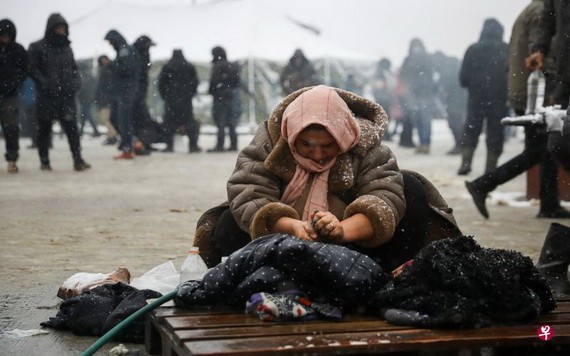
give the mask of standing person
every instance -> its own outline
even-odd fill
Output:
[[[570,110],[569,102],[570,96],[570,45],[570,0],[544,0],[544,6],[539,24],[539,34],[537,42],[531,48],[533,53],[524,61],[529,70],[544,68],[545,56],[552,52],[556,65],[554,102]],[[544,241],[538,261],[537,268],[548,281],[555,295],[566,298],[570,297],[570,284],[568,280],[568,267],[570,263],[570,228],[560,224],[552,223]],[[570,117],[566,115],[561,133],[549,133],[548,140],[548,149],[556,159],[566,170],[570,170]]]
[[[216,146],[207,152],[224,152],[225,128],[228,127],[230,142],[230,146],[227,151],[237,151],[238,141],[236,130],[236,126],[241,114],[241,107],[239,91],[241,81],[240,76],[240,69],[238,63],[231,63],[227,60],[226,51],[221,46],[217,46],[212,49],[212,69],[209,87],[209,92],[213,97],[212,117],[218,129]]]
[[[544,0],[544,8],[542,14],[540,25],[540,34],[538,40],[532,48],[533,54],[526,59],[526,64],[530,71],[538,68],[542,68],[546,56],[550,53],[552,53],[556,63],[555,88],[554,96],[555,104],[559,104],[564,109],[570,110],[569,102],[570,96],[570,4],[568,0]],[[548,148],[556,159],[566,170],[570,169],[570,115],[567,115],[564,121],[562,133],[550,133],[548,139]]]
[[[461,140],[465,119],[467,99],[467,91],[460,86],[458,79],[461,66],[461,61],[457,58],[446,55],[440,51],[438,51],[432,55],[436,77],[439,77],[438,82],[438,92],[441,102],[444,106],[449,127],[454,139],[454,146],[446,153],[450,155],[461,154]]]
[[[502,40],[503,34],[503,26],[494,18],[485,20],[479,41],[468,48],[465,54],[459,76],[461,86],[467,88],[469,93],[467,116],[464,127],[461,147],[462,151],[462,162],[457,175],[466,175],[470,173],[472,161],[484,123],[486,124],[486,134],[487,156],[485,172],[489,172],[495,168],[503,149],[504,137],[504,129],[499,121],[508,114],[507,101],[507,85],[508,45]]]
[[[299,89],[319,84],[318,76],[312,64],[305,56],[301,49],[297,49],[283,70],[280,76],[280,84],[284,95],[288,95],[293,92]]]
[[[391,61],[387,58],[382,58],[377,64],[375,75],[372,84],[372,91],[375,102],[381,106],[386,112],[391,119],[392,117],[392,103],[394,99],[397,82],[395,75],[391,70]],[[387,141],[391,140],[391,134],[388,128],[384,135],[383,139]]]
[[[433,108],[433,103],[435,87],[433,79],[434,70],[429,56],[422,41],[418,38],[415,38],[410,42],[409,53],[405,59],[400,72],[401,79],[406,91],[406,99],[405,103],[408,114],[409,113],[411,122],[416,125],[418,133],[420,144],[415,153],[424,154],[428,154],[430,150],[431,140],[431,124]]]
[[[138,55],[135,49],[129,45],[123,36],[117,30],[111,30],[106,34],[105,38],[116,51],[116,57],[112,62],[108,62],[109,68],[113,74],[113,78],[117,92],[115,98],[113,110],[118,124],[121,138],[119,148],[123,153],[114,157],[116,159],[134,159],[133,142],[133,122],[135,101],[140,83],[139,78],[140,74],[139,59]]]
[[[184,58],[182,50],[178,49],[173,51],[172,57],[167,64],[163,67],[159,76],[159,91],[161,96],[165,102],[165,110],[163,128],[164,136],[167,146],[164,152],[173,152],[174,148],[174,135],[177,128],[184,124],[189,140],[189,153],[202,151],[198,145],[200,123],[194,118],[192,100],[196,93],[199,81],[197,75],[195,67]]]
[[[115,94],[115,84],[113,80],[113,75],[109,67],[110,59],[105,55],[103,55],[98,58],[98,77],[94,99],[98,112],[100,118],[107,129],[104,145],[115,145],[118,141],[117,137],[118,135],[116,128],[111,119],[113,114],[112,111]]]
[[[80,109],[80,136],[82,136],[86,122],[89,122],[93,129],[92,137],[99,137],[100,135],[97,125],[93,117],[92,109],[96,87],[96,80],[91,73],[91,70],[85,62],[78,66],[80,71],[81,81],[81,85],[77,95]]]
[[[58,119],[67,137],[74,163],[74,170],[83,171],[92,167],[84,161],[81,155],[80,137],[78,129],[75,97],[80,85],[80,79],[76,62],[70,45],[68,24],[61,14],[53,12],[48,19],[44,38],[31,44],[28,51],[31,75],[35,81],[38,92],[37,105],[37,114],[39,126],[38,139],[38,151],[41,164],[40,169],[46,171],[52,171],[49,158],[49,147],[53,121]]]
[[[479,211],[486,218],[490,217],[485,205],[486,195],[498,186],[510,180],[534,166],[540,163],[540,208],[537,218],[570,218],[570,213],[560,205],[557,186],[558,186],[557,177],[558,168],[554,159],[547,149],[547,141],[548,135],[543,128],[533,125],[525,127],[525,146],[524,151],[504,164],[488,172],[471,182],[465,183]],[[527,104],[527,80],[530,72],[525,68],[525,59],[530,53],[530,46],[538,41],[537,35],[540,17],[543,7],[543,0],[533,0],[518,17],[513,27],[509,48],[509,60],[508,93],[509,101],[517,116],[524,115]],[[548,78],[546,88],[547,98],[551,97],[554,83],[551,79],[551,71],[545,71]]]
[[[147,155],[151,152],[150,148],[158,133],[158,125],[151,117],[146,100],[148,90],[149,78],[149,73],[151,65],[150,52],[150,48],[156,45],[148,35],[143,35],[136,39],[133,45],[139,56],[139,83],[134,105],[133,124],[134,133],[136,138],[135,151],[136,155]]]
[[[19,157],[19,123],[18,100],[18,91],[25,79],[28,72],[28,59],[26,51],[20,44],[16,42],[16,28],[13,22],[7,18],[0,20],[0,122],[4,136],[6,149],[5,158],[7,162],[7,173],[14,174],[18,172],[18,168],[16,164]]]

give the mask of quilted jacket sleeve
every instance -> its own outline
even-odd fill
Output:
[[[238,157],[234,171],[227,183],[228,200],[230,204],[230,210],[240,227],[254,238],[268,234],[270,228],[278,218],[285,216],[299,219],[297,212],[291,207],[279,201],[282,194],[282,183],[280,179],[264,167],[264,162],[273,147],[265,125],[261,125],[250,144],[241,151]]]
[[[406,205],[404,194],[403,179],[398,167],[395,156],[387,146],[378,145],[369,150],[358,165],[358,170],[356,174],[356,198],[345,210],[345,218],[361,212],[372,222],[375,234],[372,239],[359,244],[366,247],[376,247],[391,239],[396,227],[403,215]]]

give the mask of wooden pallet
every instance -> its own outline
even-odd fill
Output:
[[[177,355],[260,355],[264,354],[279,355],[308,354],[313,355],[385,353],[406,351],[477,350],[484,348],[515,350],[518,355],[540,352],[545,355],[554,353],[570,355],[570,301],[560,301],[555,311],[541,317],[539,321],[530,325],[461,330],[422,329],[392,325],[378,318],[359,315],[347,315],[340,321],[280,322],[264,322],[252,315],[229,309],[198,308],[190,310],[167,308],[158,309],[148,316],[146,330],[146,345],[148,354]],[[548,341],[538,339],[537,331],[541,325],[549,325],[554,331],[554,338]]]

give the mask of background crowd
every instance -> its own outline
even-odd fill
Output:
[[[253,100],[259,105],[259,97],[244,84],[244,77],[251,76],[245,62],[231,62],[222,46],[211,48],[212,62],[203,70],[203,65],[190,63],[180,49],[174,50],[168,63],[152,62],[151,49],[155,44],[148,35],[141,35],[131,45],[118,30],[110,30],[104,38],[116,52],[114,59],[102,54],[98,59],[76,61],[69,38],[70,27],[61,14],[54,13],[48,19],[43,38],[31,44],[27,51],[16,42],[16,26],[8,18],[0,21],[0,74],[2,81],[0,96],[1,119],[9,173],[18,173],[19,137],[31,137],[30,147],[38,150],[41,170],[50,171],[49,149],[52,144],[52,124],[58,122],[61,134],[66,134],[76,172],[91,168],[82,156],[80,139],[88,130],[94,138],[104,135],[103,145],[117,145],[120,152],[114,159],[122,160],[150,154],[159,147],[165,152],[173,152],[177,133],[187,135],[188,153],[202,152],[199,143],[201,123],[213,123],[217,129],[217,142],[208,152],[238,151],[238,127],[244,116],[244,103]],[[530,72],[523,64],[525,58],[536,51],[546,55],[540,68],[546,75],[546,105],[558,102],[567,107],[557,87],[563,77],[564,55],[548,50],[551,38],[540,43],[536,34],[556,31],[544,24],[558,23],[558,31],[566,31],[562,20],[555,15],[566,10],[566,2],[533,0],[514,25],[509,43],[504,40],[504,27],[495,19],[487,19],[483,24],[479,40],[470,46],[462,59],[449,56],[440,50],[430,54],[420,38],[411,39],[408,54],[399,68],[395,68],[388,57],[381,58],[368,74],[349,70],[332,78],[324,73],[325,65],[310,60],[301,49],[296,50],[288,62],[277,68],[278,74],[271,83],[285,96],[303,87],[321,84],[332,85],[372,99],[389,113],[390,125],[383,139],[414,149],[417,154],[430,154],[432,119],[446,119],[455,142],[447,154],[460,154],[462,159],[457,175],[469,175],[481,132],[485,132],[487,155],[484,177],[467,185],[482,215],[489,216],[480,201],[498,185],[540,162],[542,180],[540,217],[569,217],[569,213],[560,207],[556,189],[557,163],[547,149],[548,134],[534,127],[526,130],[527,148],[506,174],[497,166],[505,143],[511,130],[500,125],[500,119],[508,115],[524,115],[526,104],[526,81]],[[208,94],[211,98],[208,115],[195,113],[195,103]],[[564,47],[563,40],[555,40],[554,48]],[[547,19],[545,8],[555,14]],[[230,145],[225,144],[226,129]],[[162,100],[156,106],[156,96]]]

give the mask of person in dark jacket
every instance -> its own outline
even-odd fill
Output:
[[[237,151],[238,141],[236,130],[236,126],[241,115],[241,106],[239,89],[241,85],[240,70],[239,65],[228,61],[225,49],[219,46],[212,48],[212,69],[209,86],[209,92],[213,97],[212,117],[218,129],[216,146],[207,152],[224,152],[225,128],[228,127],[230,142],[230,146],[227,151]]]
[[[305,56],[301,49],[297,49],[280,75],[280,84],[284,95],[286,96],[299,89],[319,84],[320,83],[318,79],[317,74],[312,64]]]
[[[543,67],[544,57],[551,53],[556,53],[554,54],[557,69],[555,77],[556,87],[554,95],[555,104],[559,104],[563,108],[570,108],[569,102],[570,96],[570,47],[570,0],[544,0],[544,5],[540,25],[540,35],[538,40],[532,48],[533,54],[526,61],[527,67],[531,70]],[[548,149],[557,160],[559,164],[567,170],[570,170],[570,111],[565,119],[562,134],[558,133],[550,133],[548,139]]]
[[[161,96],[165,102],[165,110],[163,128],[164,136],[167,146],[164,152],[173,152],[174,146],[174,134],[177,128],[184,125],[189,139],[189,153],[202,151],[198,145],[198,141],[200,124],[194,117],[192,100],[197,91],[198,83],[198,79],[195,67],[185,59],[182,50],[177,49],[173,51],[172,57],[169,61],[162,69],[159,76],[159,91]]]
[[[98,58],[98,78],[94,99],[100,117],[107,129],[106,138],[103,145],[114,145],[118,142],[117,123],[113,119],[113,110],[115,91],[115,84],[113,80],[113,75],[109,67],[110,59],[105,55],[103,55]]]
[[[499,120],[508,115],[507,100],[507,79],[508,57],[508,45],[502,40],[503,34],[503,26],[494,18],[485,20],[479,41],[468,48],[465,54],[459,76],[461,86],[467,88],[469,93],[467,116],[463,130],[462,145],[462,162],[457,175],[466,175],[470,173],[472,160],[484,122],[486,126],[486,137],[487,151],[486,172],[495,168],[503,149],[504,137],[504,131]]]
[[[116,57],[113,61],[109,63],[109,67],[114,76],[114,80],[117,92],[115,98],[114,109],[116,109],[116,119],[118,123],[121,140],[119,148],[123,153],[113,158],[118,159],[134,159],[133,144],[133,127],[135,100],[140,86],[140,75],[139,56],[136,50],[128,44],[124,37],[117,30],[111,30],[106,34],[105,38],[116,51]]]
[[[80,139],[78,130],[75,97],[80,85],[80,77],[68,37],[69,33],[68,24],[60,13],[52,13],[48,19],[44,38],[31,44],[28,51],[30,63],[31,76],[35,80],[38,92],[37,113],[39,126],[38,139],[38,148],[42,171],[52,171],[49,158],[49,147],[53,121],[58,120],[67,136],[74,163],[74,170],[83,171],[92,167],[82,159],[81,152]]]
[[[78,65],[80,71],[81,81],[81,85],[77,96],[80,109],[80,135],[82,136],[86,122],[89,122],[93,129],[92,137],[99,137],[100,135],[97,125],[93,117],[92,109],[96,87],[96,80],[91,71],[87,63],[83,62]]]
[[[16,28],[13,22],[7,18],[0,20],[0,122],[4,136],[6,149],[5,158],[8,163],[7,171],[12,174],[17,173],[18,169],[16,163],[19,156],[19,124],[18,101],[18,91],[25,79],[29,69],[27,54],[24,48],[16,42]]]
[[[150,37],[145,34],[136,39],[133,45],[139,56],[139,82],[138,91],[136,95],[134,106],[133,125],[135,137],[135,153],[138,155],[150,155],[152,142],[157,139],[158,123],[151,118],[146,100],[148,90],[149,78],[149,72],[151,65],[150,52],[150,48],[157,44],[152,41]]]
[[[570,96],[570,61],[568,57],[570,53],[570,0],[544,0],[544,5],[539,24],[539,37],[536,43],[531,47],[533,54],[525,60],[527,68],[531,70],[543,68],[546,56],[554,52],[556,66],[554,102],[570,110],[569,100]],[[570,228],[560,224],[552,223],[543,244],[537,266],[540,272],[546,277],[555,293],[565,298],[570,297],[570,285],[567,274],[570,263]],[[570,170],[570,116],[565,116],[562,133],[549,133],[548,142],[548,148],[559,164],[567,170]]]
[[[411,122],[416,125],[420,142],[420,146],[416,149],[416,153],[423,154],[428,154],[430,149],[431,141],[431,122],[433,114],[433,105],[435,86],[433,79],[434,67],[422,41],[418,38],[414,38],[410,44],[408,56],[405,59],[400,71],[400,77],[406,91],[405,105]],[[411,129],[409,129],[409,140],[411,144]],[[404,133],[402,133],[400,144],[402,144]]]
[[[498,186],[512,179],[540,163],[540,208],[537,218],[570,218],[570,212],[562,207],[558,195],[558,183],[557,178],[558,168],[556,162],[547,149],[548,135],[545,130],[537,125],[525,126],[525,147],[523,152],[502,165],[470,182],[466,182],[466,186],[472,197],[478,210],[486,218],[490,217],[485,205],[486,195]],[[513,27],[511,39],[509,46],[509,60],[508,95],[510,103],[517,116],[524,115],[527,107],[527,80],[530,72],[525,68],[524,60],[529,54],[530,46],[538,41],[536,37],[543,5],[543,0],[533,0],[518,17]],[[546,103],[550,106],[554,83],[550,78],[550,70],[547,70]]]

